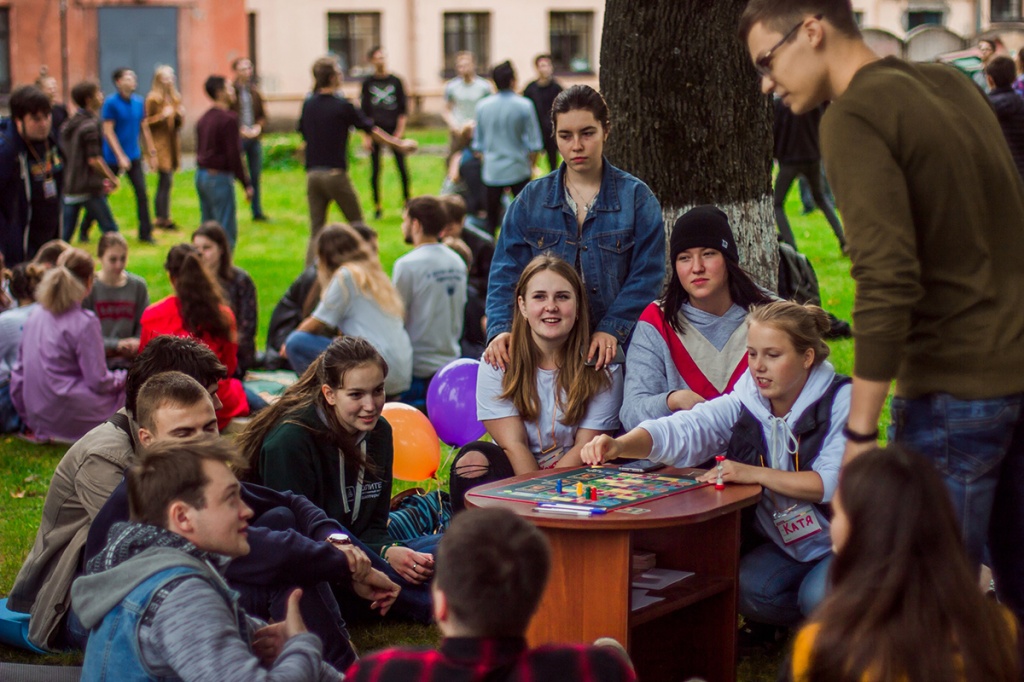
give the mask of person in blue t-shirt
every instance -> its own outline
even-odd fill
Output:
[[[141,126],[145,117],[144,100],[136,94],[137,78],[135,72],[127,68],[118,68],[113,72],[112,79],[117,90],[115,94],[105,99],[101,114],[103,122],[103,155],[106,162],[118,175],[126,173],[135,193],[139,226],[139,240],[146,243],[154,243],[142,159],[142,151],[139,139],[141,134],[144,139],[150,167],[155,168],[157,163],[156,151],[148,126]],[[86,240],[88,227],[92,222],[87,215],[82,228],[82,238]]]

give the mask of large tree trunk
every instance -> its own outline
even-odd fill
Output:
[[[600,85],[612,113],[612,133],[605,151],[611,162],[647,182],[662,204],[668,232],[679,215],[696,205],[714,203],[728,214],[736,236],[743,266],[764,286],[775,291],[778,259],[776,230],[771,197],[772,143],[772,112],[770,100],[762,95],[746,49],[736,38],[737,21],[747,0],[606,0],[601,52]]]

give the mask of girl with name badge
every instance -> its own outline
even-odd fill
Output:
[[[624,399],[620,417],[626,429],[634,428],[644,420],[666,416],[731,391],[747,369],[746,336],[747,331],[746,316],[751,306],[771,302],[769,295],[755,284],[739,264],[739,253],[727,216],[715,206],[705,205],[692,208],[676,221],[669,240],[671,272],[662,297],[645,307],[635,328],[626,358]]]
[[[381,567],[391,578],[401,577],[403,589],[424,585],[433,575],[433,552],[441,535],[427,535],[403,544],[389,535],[388,526],[392,490],[394,449],[391,425],[382,417],[388,364],[370,342],[360,337],[345,336],[334,339],[278,401],[259,412],[239,438],[240,449],[250,463],[255,482],[274,489],[303,495],[389,564]]]
[[[748,372],[740,379],[733,392],[668,417],[647,421],[618,439],[600,436],[583,449],[582,460],[591,465],[619,457],[648,458],[675,466],[694,466],[725,450],[727,458],[701,477],[702,481],[762,485],[765,489],[756,512],[756,541],[744,544],[739,571],[739,611],[751,622],[788,627],[798,624],[824,598],[831,547],[828,505],[836,488],[846,438],[841,434],[849,412],[850,378],[837,374],[826,360],[829,350],[822,337],[829,328],[829,318],[819,307],[779,301],[752,308],[747,317]]]
[[[513,319],[510,363],[504,371],[483,362],[478,367],[476,398],[477,416],[495,442],[476,441],[467,445],[457,454],[451,469],[451,489],[453,509],[462,509],[465,493],[472,487],[540,469],[581,466],[580,449],[595,436],[618,430],[622,392],[621,365],[612,365],[599,371],[586,361],[590,342],[588,310],[580,276],[568,263],[549,254],[533,258],[522,272],[515,290],[516,313]]]

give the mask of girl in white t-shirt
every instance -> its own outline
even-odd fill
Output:
[[[590,343],[590,322],[581,279],[573,267],[555,256],[543,255],[534,258],[521,274],[515,292],[518,314],[513,317],[509,362],[506,372],[480,362],[477,384],[477,413],[494,442],[476,441],[465,446],[456,457],[451,470],[451,490],[454,509],[462,509],[465,492],[475,486],[540,469],[581,466],[580,452],[585,444],[602,433],[611,433],[619,428],[618,412],[622,398],[622,377],[619,365],[599,371],[585,365],[585,356]]]

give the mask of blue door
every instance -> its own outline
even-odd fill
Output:
[[[124,67],[134,70],[138,78],[138,94],[144,98],[149,90],[156,67],[164,64],[172,66],[178,72],[177,48],[178,38],[178,7],[101,7],[99,11],[99,78],[104,93],[111,93],[115,90],[111,78],[113,70]]]

